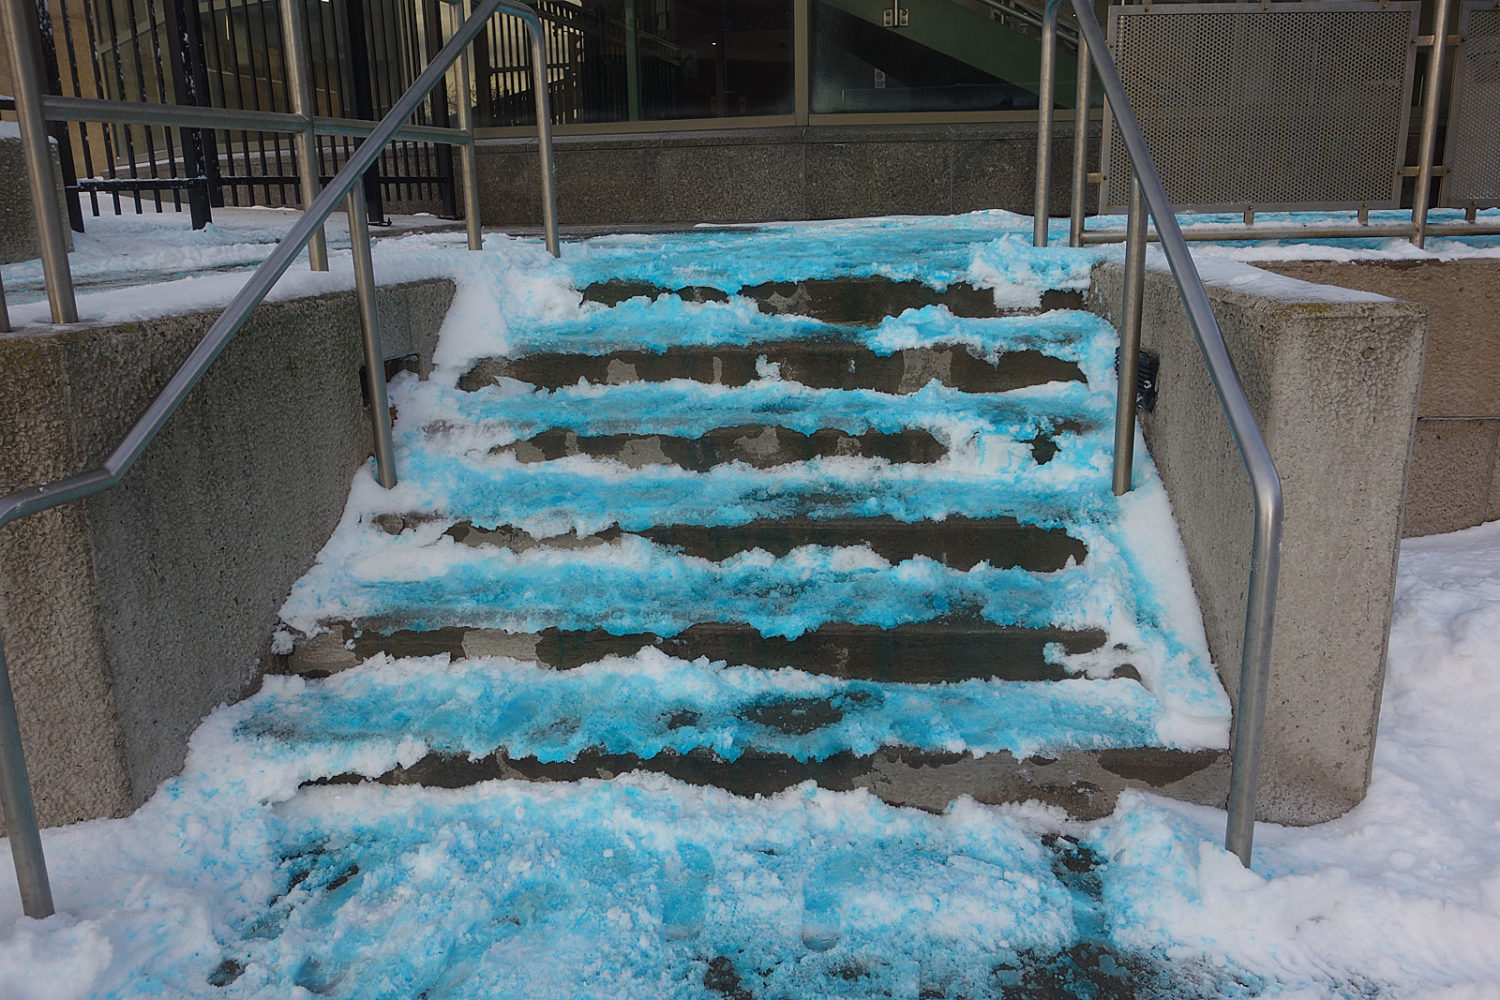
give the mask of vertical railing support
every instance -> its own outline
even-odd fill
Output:
[[[54,904],[25,763],[12,687],[2,648],[0,648],[0,807],[3,811],[25,916],[43,920],[54,913]]]
[[[1147,238],[1147,213],[1140,181],[1133,177],[1129,202],[1119,354],[1117,364],[1117,401],[1115,422],[1113,489],[1116,496],[1131,491],[1139,356]]]
[[[533,74],[533,86],[540,152],[540,177],[542,200],[543,224],[547,249],[555,258],[560,256],[555,170],[553,156],[548,73],[544,32],[539,20],[534,15],[524,19],[530,38]]]
[[[369,399],[378,481],[384,488],[396,486],[397,479],[385,374],[385,359],[379,330],[376,287],[370,243],[369,223],[362,184],[355,184],[345,200],[350,230],[353,264],[365,362],[367,395]]]
[[[1078,43],[1076,89],[1075,134],[1070,206],[1069,246],[1076,248],[1081,247],[1084,227],[1089,140],[1090,92],[1092,74],[1087,41],[1080,37]]]
[[[280,7],[283,42],[282,51],[288,91],[294,113],[307,118],[307,125],[303,130],[294,134],[293,143],[298,162],[299,181],[303,210],[307,211],[320,191],[321,183],[312,118],[316,113],[312,90],[311,67],[306,20],[299,0],[281,0]],[[310,267],[312,271],[328,271],[328,261],[326,237],[321,226],[308,243],[307,250]]]
[[[1038,146],[1034,195],[1033,245],[1037,247],[1047,247],[1050,204],[1050,183],[1054,109],[1056,41],[1060,0],[1048,0],[1043,19],[1038,97]]]
[[[59,324],[77,322],[77,309],[67,254],[65,224],[58,211],[48,136],[40,102],[40,72],[25,0],[0,0],[17,116],[40,252],[49,301],[52,322]]]
[[[468,248],[474,251],[482,250],[482,234],[477,169],[477,154],[474,143],[474,96],[471,64],[472,46],[455,63],[457,99],[457,127],[465,132],[467,140],[459,149],[462,190],[463,212],[465,220]],[[455,21],[449,32],[457,31],[457,25],[467,18],[470,12],[468,0],[456,0],[449,14]]]
[[[1413,195],[1413,244],[1419,248],[1424,247],[1436,147],[1436,135],[1441,83],[1448,43],[1447,42],[1450,0],[1435,0],[1434,17],[1432,28],[1433,42],[1429,55],[1426,75],[1418,159],[1418,170]]]
[[[8,333],[12,331],[4,289],[3,280],[0,280],[0,333]]]

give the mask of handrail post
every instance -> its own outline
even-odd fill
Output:
[[[1086,195],[1089,115],[1090,109],[1091,68],[1087,41],[1080,37],[1078,42],[1077,57],[1075,136],[1070,206],[1069,246],[1076,248],[1081,247],[1083,238]]]
[[[1048,0],[1043,20],[1042,30],[1038,98],[1038,140],[1034,197],[1033,246],[1045,248],[1048,244],[1048,234],[1053,117],[1054,117],[1055,66],[1057,23],[1060,10],[1060,0]]]
[[[1238,700],[1236,704],[1225,845],[1246,867],[1250,866],[1265,705],[1269,679],[1283,516],[1283,497],[1279,475],[1235,369],[1206,291],[1180,227],[1089,0],[1072,0],[1085,39],[1134,170],[1134,178],[1151,214],[1160,242],[1177,284],[1188,319],[1251,483],[1255,509]]]
[[[1147,215],[1140,181],[1133,176],[1129,201],[1119,355],[1117,362],[1117,400],[1115,420],[1113,491],[1117,496],[1130,492],[1132,485],[1133,452],[1136,414],[1136,401],[1145,269]]]
[[[293,113],[306,119],[305,127],[292,136],[299,167],[301,199],[304,213],[310,209],[320,189],[320,177],[314,128],[315,105],[313,99],[308,36],[305,18],[299,0],[282,0],[280,8],[283,43],[282,49],[283,61]],[[329,266],[325,233],[320,226],[306,245],[311,271],[327,271]]]
[[[40,253],[53,324],[77,322],[77,307],[68,259],[64,224],[57,209],[49,142],[41,105],[40,72],[25,0],[0,0],[2,2],[7,51],[12,77],[15,105]]]
[[[0,648],[0,800],[25,915],[34,919],[43,919],[54,914],[54,905],[24,757],[12,687],[2,648]]]
[[[1428,211],[1436,147],[1436,134],[1442,74],[1448,45],[1447,41],[1450,0],[1435,0],[1432,47],[1429,56],[1426,75],[1418,159],[1418,171],[1413,194],[1412,220],[1414,229],[1411,240],[1417,248],[1425,247]]]
[[[538,18],[534,14],[524,19],[530,35],[533,73],[533,87],[540,153],[540,177],[542,197],[543,224],[547,249],[555,258],[560,256],[556,186],[550,114],[550,103],[544,30]]]
[[[385,488],[395,487],[397,481],[388,398],[385,377],[385,359],[380,336],[369,228],[363,185],[357,182],[349,191],[346,202],[366,373],[366,385],[370,408],[378,482]]]
[[[457,102],[457,127],[465,133],[468,141],[460,147],[460,168],[462,172],[462,193],[468,248],[474,251],[482,250],[482,236],[477,171],[477,155],[474,143],[473,82],[471,45],[455,63]],[[470,13],[468,0],[455,0],[450,13],[455,22],[452,32]]]

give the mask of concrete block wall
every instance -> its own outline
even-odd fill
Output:
[[[361,353],[354,295],[346,293],[263,304],[118,487],[105,493],[0,528],[0,624],[41,823],[49,826],[130,812],[183,763],[188,736],[206,713],[257,685],[279,605],[338,522],[352,476],[370,452],[370,432],[358,378]],[[218,315],[216,311],[115,325],[48,327],[0,336],[0,493],[81,471],[114,446]],[[427,281],[381,289],[379,305],[386,356],[429,358],[454,290],[448,281]]]
[[[26,164],[18,134],[0,134],[0,264],[32,259],[39,256],[37,231],[32,206]],[[72,250],[72,234],[66,227],[64,193],[56,146],[52,143],[52,176],[56,200],[56,209],[64,223],[68,250]]]
[[[1424,305],[1431,316],[1403,533],[1409,537],[1457,530],[1500,518],[1500,336],[1496,333],[1500,310],[1500,260],[1427,260],[1382,262],[1292,262],[1261,265],[1278,273],[1319,283],[1378,292]]]
[[[1031,214],[1035,173],[1036,123],[888,126],[816,126],[556,137],[555,151],[560,220],[565,225],[673,225],[855,217],[895,214],[944,214],[996,208]],[[534,139],[485,139],[478,146],[482,217],[486,226],[530,226],[540,224],[537,148]],[[1053,174],[1053,214],[1066,214],[1071,158],[1071,123],[1059,123]]]
[[[1283,481],[1286,519],[1258,806],[1261,820],[1302,825],[1333,819],[1360,801],[1368,785],[1382,690],[1407,468],[1412,444],[1428,316],[1421,305],[1295,281],[1242,265],[1216,264],[1208,272],[1209,294],[1233,360]],[[1213,656],[1232,699],[1237,698],[1252,527],[1251,490],[1170,274],[1156,264],[1147,274],[1142,347],[1160,354],[1159,401],[1154,413],[1141,415],[1145,438],[1166,485],[1186,549]],[[1098,265],[1089,299],[1096,312],[1118,319],[1123,271],[1117,262]],[[1222,788],[1208,801],[1222,806]]]

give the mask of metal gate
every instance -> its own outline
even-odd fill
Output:
[[[279,112],[292,111],[275,0],[37,0],[38,40],[49,92],[67,96]],[[213,207],[228,205],[301,205],[297,168],[290,136],[250,131],[188,129],[105,123],[54,124],[73,228],[82,230],[84,205],[98,213],[191,208],[195,227],[207,222]],[[437,0],[304,0],[312,49],[315,115],[379,121],[442,43]],[[451,148],[431,143],[394,142],[365,181],[372,221],[381,221],[389,207],[457,216]],[[353,137],[319,136],[316,168],[330,178],[360,141]],[[448,125],[449,99],[442,87],[414,119],[418,124]]]

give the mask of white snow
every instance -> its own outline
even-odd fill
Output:
[[[1253,872],[1222,851],[1223,813],[1136,792],[1123,796],[1113,816],[1085,825],[1038,806],[987,807],[961,800],[940,817],[883,805],[867,794],[801,787],[758,801],[648,775],[572,784],[489,782],[456,790],[368,785],[301,786],[334,773],[373,775],[419,760],[431,747],[394,726],[390,739],[303,744],[276,729],[266,705],[334,689],[319,682],[279,679],[253,698],[214,712],[194,735],[187,765],[132,816],[44,831],[59,913],[43,922],[22,918],[12,872],[0,865],[0,997],[15,1000],[97,997],[714,997],[733,994],[739,982],[755,996],[976,996],[1023,988],[1026,963],[1072,961],[1080,945],[1108,948],[1149,996],[1500,998],[1500,758],[1492,721],[1500,716],[1500,521],[1451,535],[1406,541],[1402,548],[1381,727],[1368,798],[1343,818],[1306,830],[1259,825]],[[516,314],[540,323],[579,311],[567,281],[522,282],[506,264],[542,259],[535,243],[491,237],[494,256],[472,261],[451,233],[380,241],[382,280],[426,274],[458,275],[461,293],[443,328],[447,375],[513,334],[492,303],[508,294]],[[227,274],[95,292],[82,312],[114,318],[225,302],[244,275]],[[267,241],[183,234],[176,259],[242,267],[265,253]],[[400,710],[403,674],[442,664],[369,664]],[[291,276],[278,295],[347,284],[347,266],[333,277]],[[126,259],[120,240],[95,254],[100,276]],[[476,693],[456,677],[450,710],[461,715]],[[1169,586],[1151,596],[1169,611],[1189,598]],[[17,324],[42,321],[37,302],[12,308]],[[160,256],[133,273],[160,277],[171,263]],[[1073,856],[1094,862],[1086,877],[1065,862]],[[136,232],[144,258],[164,248]],[[955,275],[984,263],[953,257]],[[1405,254],[1394,245],[1357,253]]]

